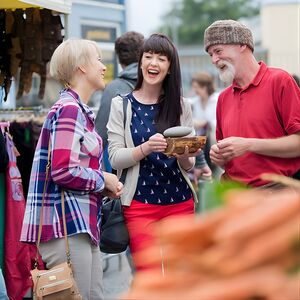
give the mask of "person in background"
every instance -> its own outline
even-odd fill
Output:
[[[194,122],[194,126],[197,135],[206,135],[207,139],[204,150],[205,158],[210,168],[214,173],[216,166],[210,162],[209,152],[211,144],[215,144],[216,116],[216,108],[219,94],[215,90],[214,79],[212,75],[205,72],[201,72],[194,75],[191,82],[192,88],[196,94],[195,100],[192,106],[193,116]],[[197,165],[197,157],[196,159],[196,164],[194,170],[194,175],[196,181],[200,178],[201,172]]]
[[[115,52],[119,62],[123,70],[119,73],[117,78],[110,82],[105,88],[103,92],[98,113],[95,122],[95,126],[98,133],[101,137],[103,142],[103,148],[106,155],[107,151],[107,129],[106,127],[108,120],[112,98],[113,98],[119,94],[128,94],[135,86],[137,79],[137,68],[140,50],[144,40],[144,35],[134,31],[129,31],[117,38],[115,42]],[[111,171],[111,167],[108,161],[106,161],[105,166],[107,171]]]
[[[217,115],[216,144],[212,145],[210,155],[212,162],[224,168],[226,177],[232,180],[240,181],[250,186],[267,188],[273,184],[260,179],[261,173],[272,173],[291,177],[298,171],[300,164],[300,91],[295,81],[290,74],[281,69],[268,67],[264,62],[257,62],[253,54],[254,44],[251,30],[239,22],[232,20],[219,20],[210,25],[204,32],[204,46],[211,58],[212,62],[218,70],[221,80],[232,84],[219,95],[217,107]]]
[[[51,167],[45,194],[46,205],[43,214],[40,253],[48,269],[66,261],[65,246],[61,207],[61,191],[64,195],[65,209],[67,225],[67,231],[70,248],[70,253],[75,280],[83,299],[103,300],[102,266],[101,255],[99,248],[101,203],[103,195],[118,197],[122,194],[122,185],[115,175],[101,171],[102,151],[102,142],[94,127],[94,115],[87,104],[91,96],[95,91],[105,89],[104,76],[106,68],[102,62],[101,52],[96,42],[80,39],[68,39],[58,46],[53,55],[50,64],[50,73],[66,87],[60,94],[58,101],[51,108],[44,123],[38,142],[35,153],[21,236],[21,241],[35,243],[37,238],[45,177],[45,171],[48,158],[48,150],[51,154]]]
[[[0,129],[0,172],[5,172],[6,168],[8,164],[8,154],[7,154],[5,142],[3,134],[1,128]],[[2,272],[2,270],[0,267],[0,299],[3,300],[1,299],[5,300],[8,299],[5,283]]]
[[[292,76],[296,82],[299,88],[300,88],[300,81],[299,77],[295,74],[292,74]]]
[[[130,248],[137,271],[147,268],[142,261],[136,260],[136,254],[149,246],[154,242],[152,228],[154,223],[167,217],[194,214],[194,202],[197,198],[187,174],[194,165],[195,157],[200,154],[200,150],[190,155],[187,146],[183,155],[168,157],[163,153],[166,149],[167,143],[162,133],[167,128],[180,125],[193,127],[193,122],[191,108],[187,100],[182,98],[181,78],[179,61],[177,51],[175,47],[168,37],[162,34],[153,34],[144,42],[138,64],[138,80],[134,91],[127,95],[128,104],[127,109],[127,121],[124,128],[123,122],[124,118],[123,113],[122,99],[119,95],[113,99],[108,124],[109,158],[113,168],[117,170],[120,177],[123,169],[128,169],[124,189],[124,193],[121,198],[124,209],[124,214],[130,237]],[[202,170],[204,174],[210,172],[202,152]]]

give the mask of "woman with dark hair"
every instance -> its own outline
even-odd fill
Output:
[[[136,87],[133,92],[127,95],[128,102],[125,129],[123,122],[124,118],[123,114],[122,97],[113,98],[108,125],[109,157],[113,168],[117,170],[120,177],[123,169],[127,169],[127,174],[124,186],[124,193],[121,198],[124,208],[124,214],[130,237],[130,247],[137,270],[147,268],[141,261],[136,260],[136,253],[154,243],[152,235],[152,227],[155,222],[171,216],[193,214],[196,195],[186,173],[194,166],[195,156],[199,155],[200,151],[189,155],[187,147],[184,154],[169,157],[164,154],[167,144],[162,132],[167,128],[180,125],[193,127],[192,111],[189,104],[182,96],[180,68],[177,51],[168,37],[162,34],[153,34],[143,44],[138,66],[138,78]],[[202,153],[202,168],[204,173],[211,173],[209,169]]]

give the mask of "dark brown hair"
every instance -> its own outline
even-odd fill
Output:
[[[127,66],[133,63],[138,62],[140,54],[140,51],[144,41],[144,36],[141,34],[137,32],[133,31],[130,31],[125,33],[116,39],[115,44],[115,51],[119,60],[120,64]]]
[[[195,74],[192,78],[192,83],[194,82],[198,84],[199,86],[208,88],[207,89],[207,92],[209,96],[215,92],[214,80],[213,76],[208,73],[204,72],[203,72]]]
[[[163,93],[158,99],[159,109],[155,119],[157,132],[162,132],[167,128],[180,125],[180,116],[182,113],[182,95],[181,74],[179,60],[177,51],[171,40],[164,34],[157,33],[151,35],[144,43],[140,55],[138,67],[138,77],[135,90],[139,90],[141,88],[143,81],[143,76],[141,68],[141,63],[143,54],[148,52],[165,55],[170,62],[169,72],[165,78],[162,85]]]

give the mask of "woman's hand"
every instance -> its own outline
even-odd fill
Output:
[[[183,154],[179,154],[175,153],[173,155],[178,161],[182,168],[186,170],[187,171],[191,169],[194,165],[195,161],[195,157],[199,155],[200,154],[202,150],[200,149],[199,149],[195,152],[189,153],[189,148],[187,145]]]
[[[143,144],[142,145],[143,152],[147,155],[148,155],[153,152],[163,152],[166,150],[167,144],[165,137],[161,134],[159,133],[157,133],[155,134],[149,138],[149,140]]]
[[[208,165],[206,165],[202,167],[195,167],[193,171],[194,171],[194,180],[195,184],[197,184],[199,179],[202,179],[208,181],[212,180],[212,172]]]
[[[198,156],[201,152],[203,150],[199,149],[195,152],[191,152],[190,154],[189,149],[189,147],[187,146],[186,145],[185,150],[183,154],[179,154],[175,153],[171,155],[180,160],[183,159],[188,159],[190,157],[194,157]]]
[[[105,187],[103,191],[102,190],[102,195],[107,196],[113,198],[118,198],[122,195],[123,191],[123,185],[118,179],[116,175],[107,172],[103,172],[104,176],[105,183]]]

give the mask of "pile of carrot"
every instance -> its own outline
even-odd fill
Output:
[[[122,299],[135,299],[144,300],[151,299],[172,300],[176,299],[203,300],[300,300],[300,194],[295,190],[286,190],[274,193],[257,191],[237,191],[226,194],[226,205],[201,215],[169,219],[159,224],[155,230],[156,244],[139,254],[138,259],[149,265],[149,270],[137,273],[130,290]]]

